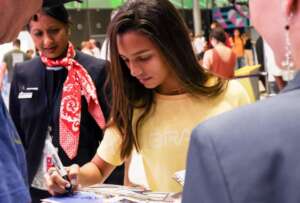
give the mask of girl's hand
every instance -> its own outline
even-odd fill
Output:
[[[78,182],[78,176],[80,169],[80,167],[76,164],[75,164],[65,168],[67,172],[69,181],[64,179],[65,178],[61,177],[59,173],[55,167],[50,168],[46,174],[45,175],[45,180],[48,191],[51,195],[56,195],[63,194],[67,192],[66,188],[68,188],[71,186],[72,186],[72,190],[78,190],[79,185]]]

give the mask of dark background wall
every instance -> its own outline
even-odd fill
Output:
[[[77,46],[75,47],[80,47],[80,43],[84,40],[88,40],[90,38],[95,38],[101,42],[104,40],[107,28],[110,21],[110,15],[112,11],[111,9],[83,9],[79,10],[75,9],[68,10],[71,20],[73,24],[71,28],[71,41]],[[209,9],[205,9],[201,11],[202,19],[202,27],[204,31],[208,30],[212,18],[211,13]],[[179,10],[186,22],[189,28],[193,31],[193,14],[191,9],[185,9],[183,10]]]
[[[95,38],[101,42],[104,40],[107,27],[110,20],[110,14],[112,10],[104,9],[89,9],[87,10],[68,10],[72,24],[71,29],[71,41],[78,47],[80,47],[80,43],[84,40],[87,40],[91,38]]]

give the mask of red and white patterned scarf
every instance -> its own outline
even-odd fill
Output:
[[[62,148],[70,159],[76,158],[79,142],[80,127],[81,113],[81,96],[83,95],[87,101],[89,114],[91,114],[101,129],[104,129],[105,125],[105,119],[98,100],[95,86],[91,78],[86,69],[75,60],[73,59],[75,55],[75,51],[73,45],[69,41],[69,44],[66,57],[62,59],[57,60],[53,60],[46,57],[41,54],[41,59],[43,63],[49,67],[56,67],[58,66],[65,67],[68,71],[67,77],[64,83],[63,88],[61,104],[60,109],[59,126],[59,130],[60,144]]]

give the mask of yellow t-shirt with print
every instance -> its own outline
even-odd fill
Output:
[[[155,94],[155,104],[152,112],[148,118],[144,121],[139,131],[140,153],[142,157],[147,180],[152,191],[177,192],[181,191],[182,187],[172,178],[173,174],[177,171],[185,169],[188,147],[192,129],[205,120],[221,113],[228,111],[245,104],[249,104],[249,99],[246,92],[238,81],[230,81],[226,90],[220,95],[214,98],[200,97],[194,97],[188,94],[175,95],[174,96]],[[120,147],[122,140],[118,130],[112,127],[107,129],[103,139],[98,149],[97,154],[105,161],[113,165],[119,165],[123,162],[120,158]],[[135,109],[133,123],[135,123],[137,115],[139,115],[140,111]]]

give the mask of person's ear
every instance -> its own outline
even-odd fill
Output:
[[[285,9],[285,15],[288,16],[289,16],[297,11],[299,2],[298,1],[300,0],[285,0],[284,11]]]

